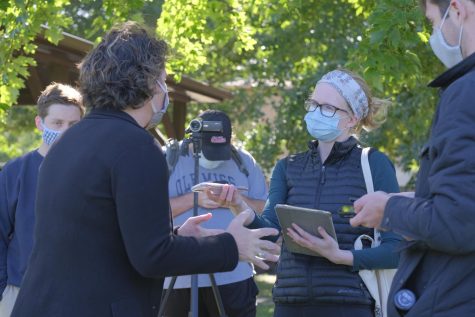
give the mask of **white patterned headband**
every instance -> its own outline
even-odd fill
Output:
[[[317,85],[320,83],[325,83],[329,84],[335,88],[346,101],[350,106],[353,112],[359,121],[367,115],[369,110],[368,99],[366,95],[360,85],[348,74],[342,71],[338,70],[334,70],[324,75],[317,83]]]

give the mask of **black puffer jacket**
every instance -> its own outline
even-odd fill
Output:
[[[372,235],[372,230],[360,227],[355,229],[349,225],[348,219],[339,217],[337,213],[343,205],[351,205],[350,197],[359,197],[367,193],[361,166],[361,148],[357,146],[356,139],[352,138],[342,143],[336,143],[324,165],[321,160],[317,148],[317,142],[312,143],[308,151],[287,157],[287,184],[288,194],[286,203],[295,206],[320,209],[334,212],[333,220],[339,243],[341,249],[352,249],[354,241],[361,234]],[[273,292],[274,301],[279,304],[341,303],[342,302],[371,305],[372,300],[357,272],[352,271],[351,267],[344,265],[337,265],[324,258],[309,256],[288,252],[284,244],[277,271],[277,279]]]

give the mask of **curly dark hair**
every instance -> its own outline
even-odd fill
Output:
[[[134,22],[126,22],[112,28],[98,45],[91,51],[87,55],[78,66],[80,72],[79,81],[79,88],[83,96],[83,102],[86,107],[94,108],[123,110],[129,107],[136,109],[142,107],[145,101],[153,96],[156,81],[164,71],[168,46],[165,41],[156,39],[141,26]]]

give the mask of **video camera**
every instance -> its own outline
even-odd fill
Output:
[[[193,119],[190,123],[188,128],[187,128],[185,132],[188,133],[209,132],[223,132],[223,126],[221,121],[205,121],[201,119]]]

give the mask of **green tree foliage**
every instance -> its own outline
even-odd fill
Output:
[[[100,1],[90,0],[28,0],[2,0],[0,4],[0,117],[0,131],[2,131],[0,139],[0,162],[24,153],[37,144],[34,138],[34,129],[31,111],[11,110],[7,113],[11,106],[16,103],[20,89],[25,86],[25,80],[28,76],[28,67],[37,65],[32,56],[38,47],[32,42],[41,32],[47,40],[55,44],[62,39],[62,32],[67,31],[78,34],[94,41],[115,23],[131,19],[142,21],[152,15],[155,20],[158,16],[155,11],[150,9],[151,0],[131,0],[127,1],[105,0]],[[147,14],[141,15],[140,11],[149,9]],[[29,143],[26,135],[31,135]]]
[[[41,142],[41,135],[34,125],[34,119],[36,115],[36,107],[30,106],[25,106],[21,107],[12,107],[5,116],[0,119],[0,140],[0,164],[7,161],[13,157],[17,157],[34,148],[39,146]]]
[[[56,44],[62,37],[62,31],[77,31],[81,35],[89,39],[95,40],[115,23],[131,19],[144,21],[140,12],[150,0],[131,0],[127,1],[105,0],[100,1],[90,0],[74,1],[64,0],[9,0],[0,2],[0,114],[16,102],[20,89],[24,87],[24,80],[28,75],[27,67],[36,65],[31,55],[35,52],[37,47],[33,42],[38,35],[43,32],[47,40]]]
[[[68,5],[63,9],[68,16],[74,17],[73,22],[68,26],[67,31],[75,35],[85,38],[89,40],[98,42],[103,34],[112,27],[115,23],[130,20],[136,21],[154,27],[161,11],[163,0],[130,0],[126,1],[108,0],[103,0],[99,1],[91,0],[86,1],[82,0],[70,0]]]
[[[390,109],[387,122],[372,134],[362,134],[362,140],[385,151],[407,169],[417,169],[416,157],[430,124],[435,102],[434,93],[425,87],[430,79],[443,70],[430,51],[427,44],[428,34],[416,0],[251,0],[245,1],[177,0],[165,2],[157,29],[176,49],[176,59],[171,61],[170,68],[179,73],[185,72],[216,85],[239,79],[252,87],[252,96],[245,98],[237,98],[222,107],[238,118],[244,127],[239,135],[266,169],[272,167],[278,154],[305,150],[309,137],[305,129],[303,104],[320,76],[326,72],[337,67],[347,67],[360,73],[366,78],[376,95],[390,99],[395,103]],[[277,115],[275,121],[257,120],[255,108],[261,109],[262,101],[271,99]],[[256,102],[256,94],[261,101]]]
[[[151,26],[157,17],[157,33],[169,42],[173,51],[167,70],[179,78],[183,73],[217,86],[225,86],[230,83],[239,83],[234,99],[218,106],[229,113],[240,126],[235,130],[238,137],[266,169],[270,169],[279,155],[288,152],[304,151],[309,138],[303,120],[304,113],[303,104],[317,81],[324,73],[337,67],[347,67],[362,74],[367,80],[377,96],[391,99],[395,104],[390,108],[387,123],[371,134],[362,134],[362,140],[383,150],[408,169],[417,169],[417,152],[426,137],[436,100],[434,93],[425,85],[444,68],[433,56],[427,43],[428,32],[416,0],[186,0],[154,1],[139,0],[125,1],[60,0],[20,2],[11,0],[1,5],[0,27],[1,107],[5,109],[14,103],[26,73],[26,67],[34,62],[25,56],[36,48],[30,42],[39,33],[42,22],[49,25],[48,37],[53,41],[58,41],[61,28],[94,41],[115,22],[130,19],[144,21]],[[262,107],[266,103],[272,106],[276,118],[269,120]],[[189,107],[192,117],[200,107]]]
[[[370,143],[378,146],[407,169],[413,171],[418,168],[417,157],[422,144],[426,140],[436,103],[435,92],[427,87],[428,83],[438,74],[444,71],[442,64],[436,60],[427,42],[429,35],[423,21],[423,15],[418,5],[419,1],[405,0],[370,1],[366,0],[349,0],[355,7],[358,13],[366,16],[368,27],[364,29],[362,44],[351,52],[347,63],[348,67],[360,71],[365,77],[373,88],[376,94],[390,98],[394,103],[389,112],[387,122],[380,130],[367,136],[366,140]],[[368,8],[370,13],[365,13],[364,8]]]
[[[48,23],[49,27],[45,32],[46,39],[56,44],[60,38],[61,29],[71,23],[72,19],[68,17],[61,16],[62,7],[68,2],[64,0],[44,1],[23,1],[7,0],[0,3],[0,72],[1,76],[0,83],[0,113],[16,102],[20,89],[24,87],[24,80],[28,75],[27,68],[32,65],[35,65],[35,61],[29,56],[35,52],[37,46],[32,43],[40,31],[43,24]]]

